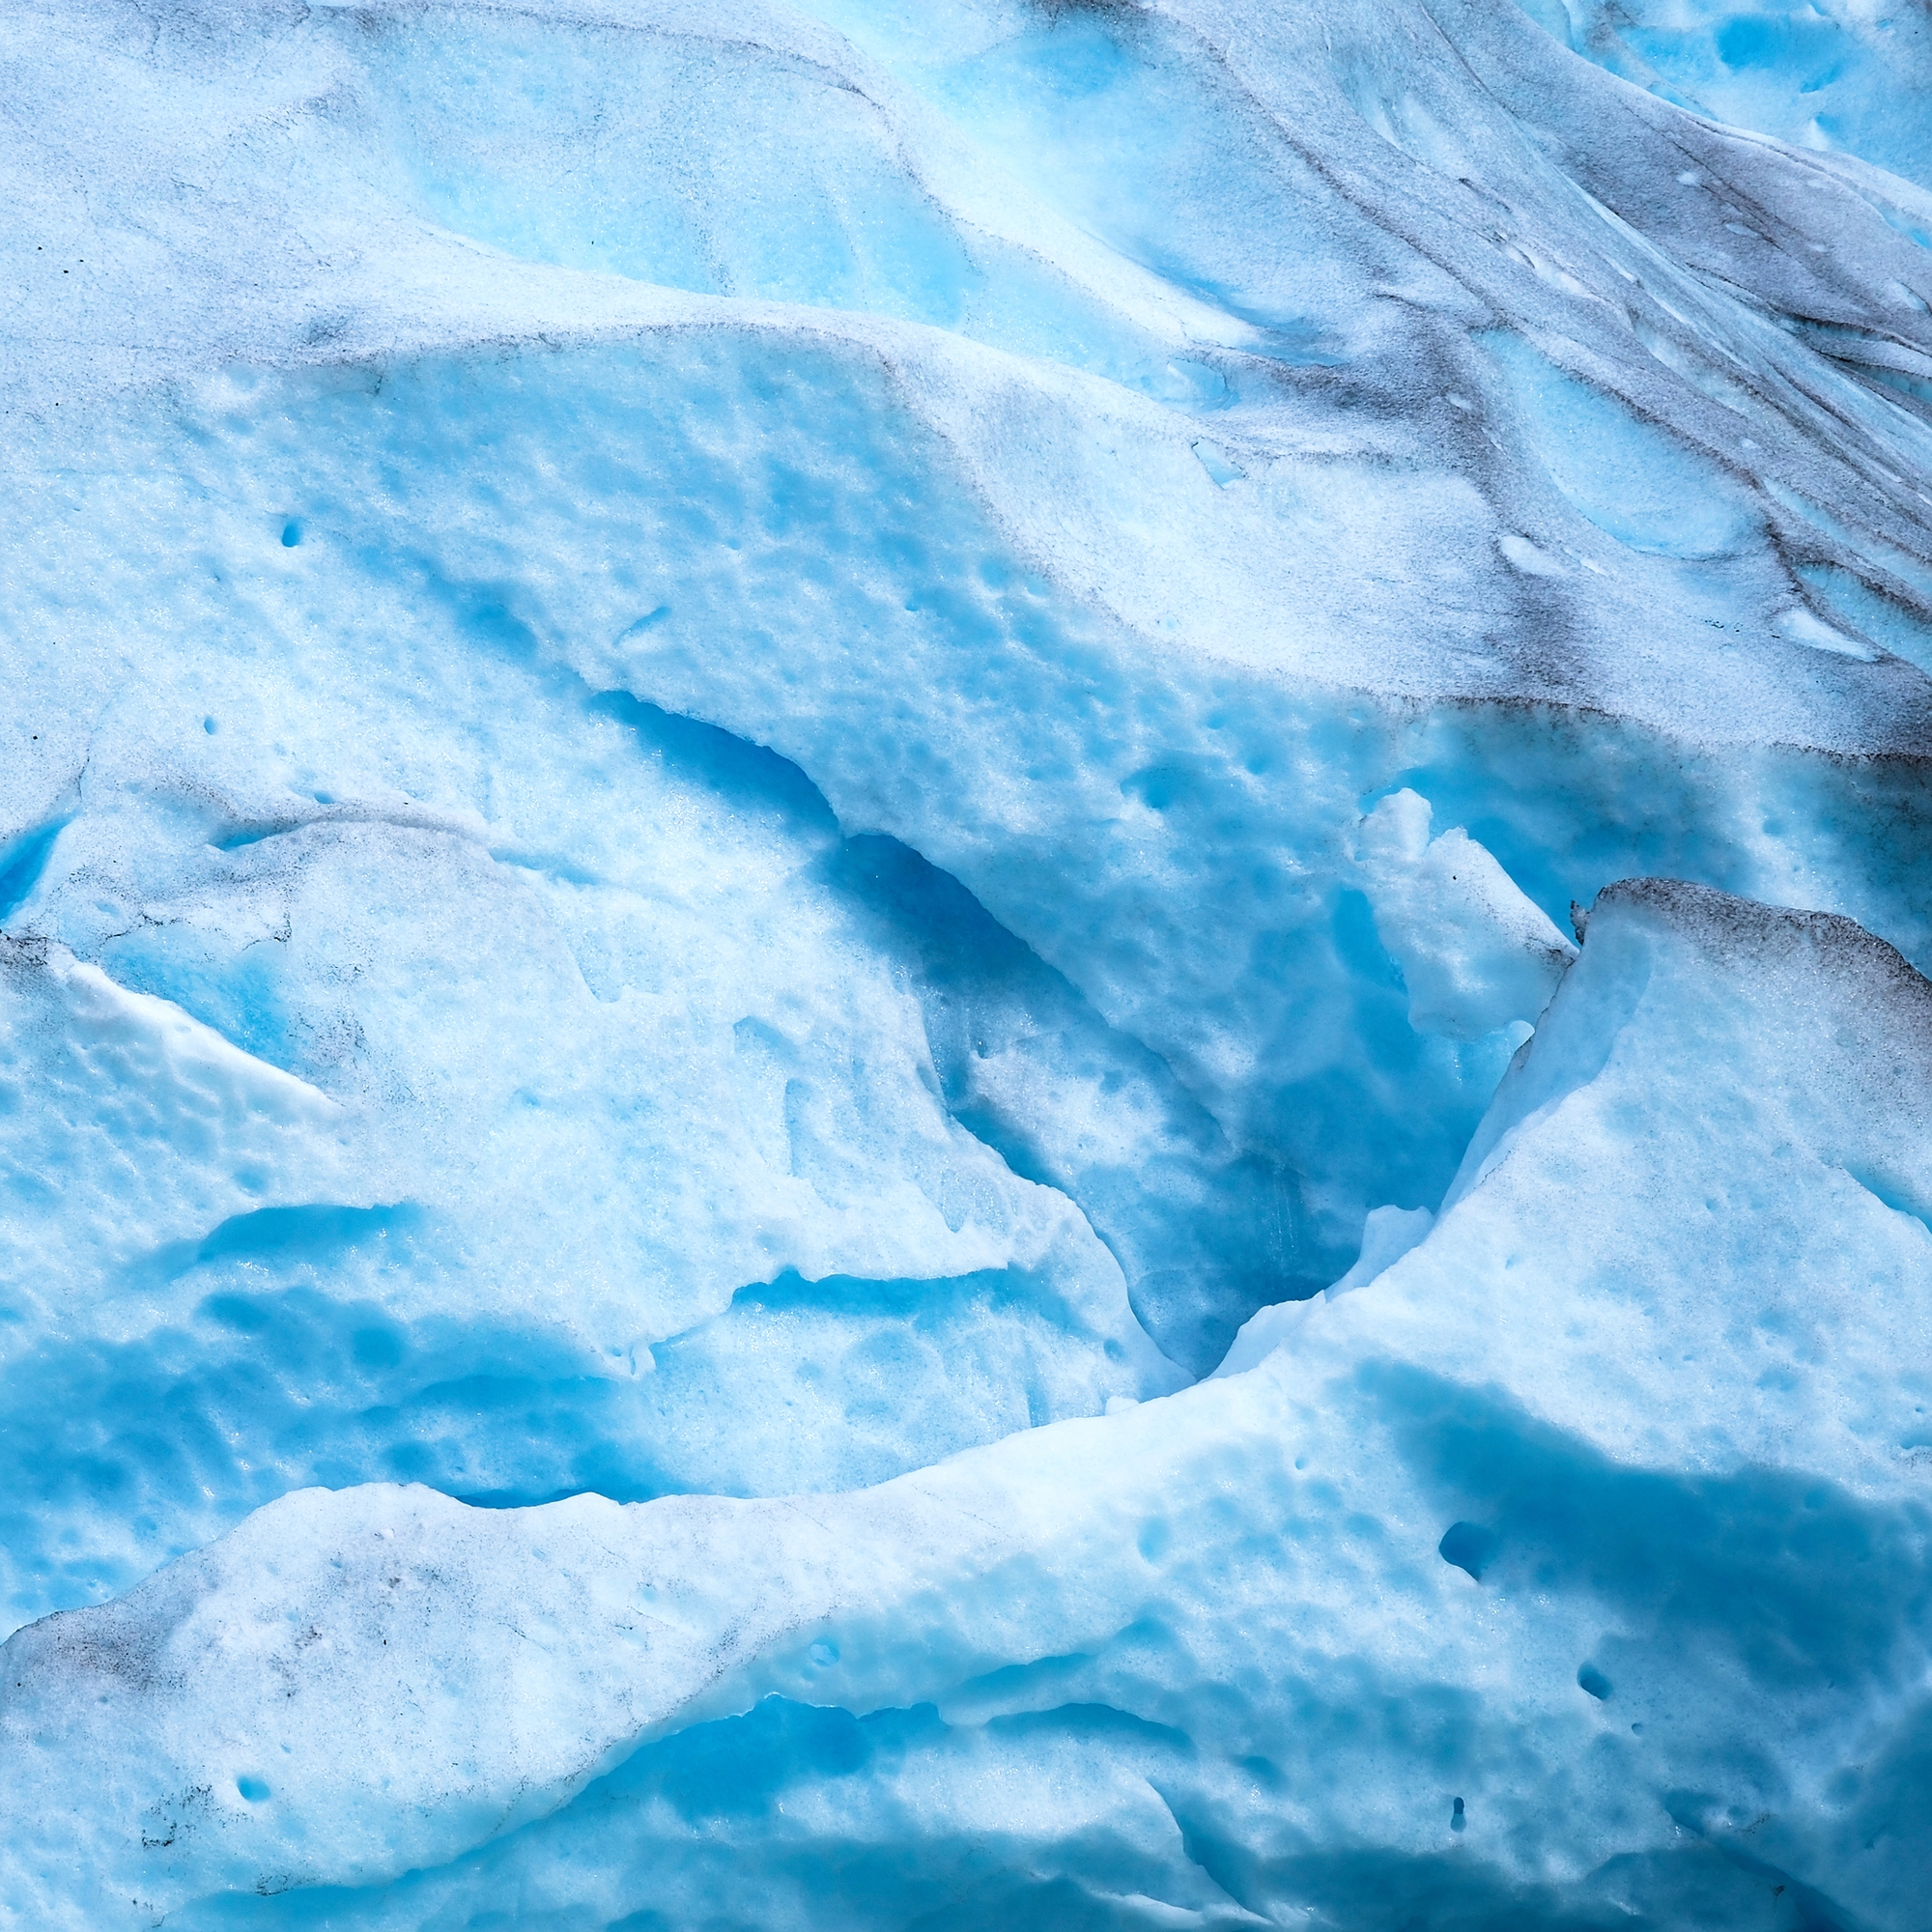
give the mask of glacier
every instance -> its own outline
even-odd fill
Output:
[[[1861,0],[19,0],[0,17],[0,1926],[724,1932],[1690,1926],[1895,1932],[1932,1916],[1932,269],[1931,26]]]

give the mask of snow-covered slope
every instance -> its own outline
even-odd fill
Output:
[[[1916,98],[1845,67],[1837,121],[1799,140],[1812,27],[1699,22],[1756,92],[1691,87],[1685,22],[1410,0],[1295,4],[331,5],[25,0],[1,17],[0,440],[0,1586],[8,1614],[0,1924],[1143,1925],[1225,1922],[1921,1926],[1928,1810],[1932,990],[1932,207],[1911,162]]]

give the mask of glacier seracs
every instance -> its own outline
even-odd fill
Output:
[[[24,0],[4,16],[0,786],[0,1924],[215,1927],[1737,1926],[1912,1932],[1932,1861],[1932,199],[1924,184],[1923,16],[1869,10],[1379,0],[1099,4]]]

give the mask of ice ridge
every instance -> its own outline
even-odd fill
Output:
[[[624,1932],[1684,1925],[1922,1932],[1932,1839],[1932,266],[1920,14],[1840,0],[1705,3],[758,0],[23,0],[0,17],[0,1924],[11,1931],[510,1925]]]

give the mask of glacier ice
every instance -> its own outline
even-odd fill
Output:
[[[1432,836],[1432,807],[1406,786],[1383,798],[1367,816],[1358,840],[1358,862],[1379,942],[1400,970],[1408,994],[1408,1021],[1414,1032],[1474,1039],[1516,1024],[1526,1028],[1541,1014],[1577,950],[1511,879],[1491,854],[1459,827]]]
[[[4,15],[0,867],[0,1925],[591,1927],[1721,1926],[1911,1932],[1932,1863],[1932,266],[1920,13],[1853,4],[828,0],[723,9],[696,0],[24,0]]]
[[[1923,1763],[1932,1521],[1922,1499],[1928,1260],[1924,1169],[1899,1148],[1927,1129],[1932,991],[1894,952],[1841,919],[1771,910],[1701,888],[1641,881],[1601,895],[1581,955],[1504,1086],[1438,1225],[1373,1283],[1321,1305],[1254,1368],[1102,1419],[1052,1424],[847,1496],[471,1510],[422,1488],[296,1492],[110,1605],[40,1623],[13,1639],[9,1762],[39,1824],[9,1875],[94,1864],[83,1912],[127,1889],[161,1913],[199,1893],[330,1885],[329,1923],[469,1922],[516,1873],[531,1912],[757,1916],[750,1891],[812,1850],[873,1870],[874,1909],[908,1919],[953,1886],[952,1833],[995,1829],[1021,1868],[1216,1918],[1346,1907],[1351,1883],[1468,1918],[1509,1909],[1578,1923],[1616,1907],[1667,1918],[1690,1899],[1740,1922],[1776,1922],[1767,1874],[1876,1923],[1908,1922],[1923,1864],[1909,1810]],[[753,1758],[813,1706],[898,1726],[777,1756],[764,1803],[735,1803],[725,1769],[680,1781],[660,1741],[735,1722]],[[707,1834],[749,1864],[716,1900]]]
[[[1804,149],[1850,154],[1923,186],[1927,185],[1925,86],[1932,64],[1932,33],[1923,14],[1913,9],[1887,10],[1852,0],[1759,5],[1700,4],[1594,6],[1564,0],[1530,0],[1524,9],[1559,41],[1662,98],[1733,126],[1769,133]]]

